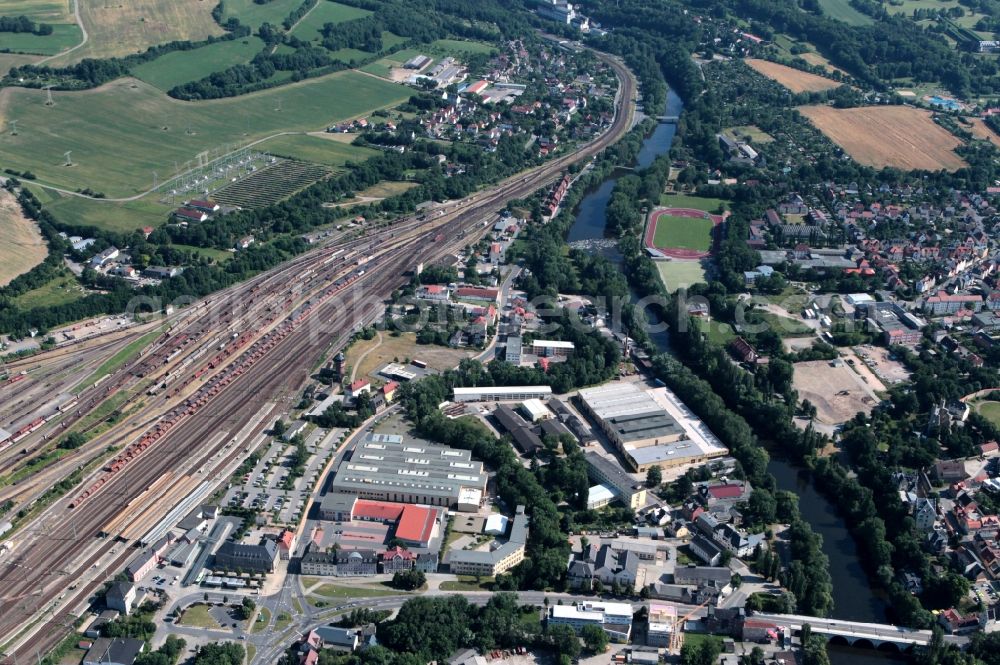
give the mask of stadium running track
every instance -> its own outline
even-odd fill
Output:
[[[713,221],[712,242],[715,247],[719,241],[718,229],[725,218],[724,216],[710,214],[700,210],[683,208],[657,208],[651,213],[644,237],[644,244],[646,248],[666,257],[678,259],[700,259],[710,256],[714,250],[704,251],[683,248],[669,247],[659,247],[654,244],[656,227],[660,217],[664,215],[701,219],[709,218]]]

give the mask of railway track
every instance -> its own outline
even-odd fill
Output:
[[[102,489],[70,511],[66,499],[45,510],[46,530],[31,532],[6,561],[0,561],[0,603],[9,609],[0,616],[0,641],[9,639],[33,620],[40,621],[29,646],[19,645],[7,661],[28,657],[35,649],[47,649],[65,635],[72,608],[97,586],[98,581],[81,585],[60,608],[53,605],[63,588],[61,571],[80,577],[113,547],[105,542],[77,561],[81,543],[88,543],[126,505],[168,471],[204,467],[225,450],[224,444],[204,445],[213,431],[236,431],[275,396],[291,392],[303,384],[318,355],[325,349],[344,344],[356,328],[381,312],[383,298],[405,281],[404,273],[418,262],[436,260],[489,231],[480,222],[505,202],[525,196],[558,177],[565,166],[591,157],[619,138],[631,125],[634,82],[621,64],[611,60],[622,84],[615,120],[607,132],[587,146],[501,184],[491,191],[477,194],[444,210],[440,218],[419,224],[410,219],[411,231],[394,242],[392,229],[376,235],[390,246],[370,261],[342,298],[335,298],[316,305],[309,315],[314,321],[281,338],[264,357],[211,397],[198,412],[174,427],[166,438],[171,444],[153,447],[126,465]],[[260,277],[233,291],[233,296],[252,294],[254,287],[288,277],[323,257],[306,255],[303,259]],[[200,319],[217,309],[212,299],[202,311],[194,309],[176,320],[197,328]],[[115,385],[136,379],[129,371],[135,361],[118,372]],[[437,241],[423,233],[427,225],[449,240]],[[236,446],[222,457],[232,462],[244,453]],[[158,340],[144,356],[158,352],[166,340]],[[215,334],[221,323],[201,329],[202,334]],[[114,561],[119,565],[126,559],[125,552]],[[270,420],[263,419],[255,434]]]
[[[117,411],[126,412],[144,400],[150,403],[138,413],[128,413],[130,422],[142,417],[142,425],[151,425],[157,420],[146,415],[163,406],[164,400],[148,400],[149,392],[135,391],[145,377],[153,387],[164,386],[174,398],[199,378],[203,381],[210,379],[212,372],[196,377],[189,366],[191,354],[169,361],[170,356],[183,351],[188,342],[200,347],[201,355],[214,354],[213,348],[221,339],[230,343],[223,330],[244,330],[254,324],[256,333],[264,334],[279,321],[280,316],[308,297],[328,279],[332,280],[362,251],[385,252],[386,242],[391,246],[408,242],[422,233],[429,223],[412,217],[383,232],[390,238],[382,243],[383,249],[375,249],[378,239],[366,238],[349,240],[335,246],[341,248],[332,255],[328,249],[320,250],[249,282],[238,290],[193,308],[198,317],[186,316],[187,326],[182,326],[183,321],[174,322],[169,333],[165,333],[136,361],[127,364],[107,382],[80,396],[79,408],[59,422],[62,430],[66,430],[112,395],[134,390],[133,395],[117,406]],[[0,501],[15,500],[17,504],[28,503],[47,487],[49,477],[58,478],[92,459],[91,453],[100,454],[110,445],[141,433],[134,428],[123,435],[102,437],[87,444],[73,456],[46,468],[40,478],[33,478],[29,484],[0,489]],[[53,448],[57,437],[40,434],[42,441],[23,456],[21,443],[8,449],[6,459],[0,459],[0,473],[12,472]],[[311,273],[295,291],[295,296],[279,304],[289,282],[296,275],[302,276],[305,271]],[[78,431],[87,434],[104,425],[103,421],[97,421]],[[167,389],[165,377],[176,375]],[[276,287],[280,290],[267,296],[261,294]]]

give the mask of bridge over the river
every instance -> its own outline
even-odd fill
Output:
[[[804,624],[809,624],[812,633],[822,635],[832,641],[842,641],[851,646],[868,646],[876,648],[893,646],[900,651],[906,651],[915,646],[925,646],[931,642],[932,631],[915,629],[886,624],[870,623],[795,615],[755,613],[752,618],[756,620],[771,622],[781,626],[787,626],[794,632],[800,632]],[[969,641],[967,637],[954,635],[944,635],[945,641],[964,648]]]

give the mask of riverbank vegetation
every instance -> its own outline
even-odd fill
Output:
[[[760,265],[759,255],[746,244],[749,222],[804,182],[858,178],[877,186],[887,175],[847,161],[821,161],[751,187],[710,185],[703,178],[707,168],[722,168],[735,176],[743,173],[721,151],[715,135],[730,126],[754,125],[771,135],[793,135],[797,144],[820,146],[829,143],[799,118],[778,111],[789,104],[789,93],[773,84],[753,87],[748,105],[747,68],[739,62],[704,65],[706,81],[693,83],[694,93],[681,118],[672,158],[685,162],[677,183],[697,186],[697,193],[731,200],[731,214],[718,247],[716,280],[689,289],[683,298],[671,298],[656,277],[655,266],[639,247],[643,209],[658,200],[670,168],[666,159],[646,170],[620,178],[607,211],[609,233],[619,237],[630,286],[642,296],[655,296],[658,303],[654,315],[669,320],[675,357],[660,355],[653,357],[653,372],[690,405],[730,449],[739,462],[739,471],[762,492],[774,492],[774,482],[767,473],[767,448],[812,471],[817,487],[835,504],[857,541],[862,559],[873,585],[887,595],[891,620],[924,628],[934,623],[930,611],[958,601],[967,587],[950,573],[938,579],[892,483],[892,470],[876,444],[880,432],[908,433],[907,423],[926,410],[927,404],[905,404],[923,389],[894,391],[895,413],[845,427],[846,460],[820,455],[830,440],[809,427],[795,425],[799,399],[791,385],[791,365],[798,360],[836,357],[836,349],[823,343],[796,354],[786,350],[774,330],[743,334],[770,363],[749,370],[733,363],[726,349],[709,341],[688,314],[685,303],[698,296],[708,301],[714,320],[734,323],[737,306],[736,295],[743,291],[743,273]],[[791,565],[779,577],[792,590],[800,612],[821,614],[831,609],[830,582],[819,538],[794,514],[790,534],[796,555],[806,566]],[[967,364],[949,370],[932,363],[926,375],[944,377],[940,387],[925,394],[952,398],[985,383],[986,377],[969,379]],[[930,175],[938,183],[974,188],[981,184],[982,168],[993,169],[973,151],[977,169]],[[936,458],[937,443],[916,442],[888,447],[910,465],[921,466]],[[958,452],[970,450],[992,432],[974,424],[966,433],[947,433],[944,444]],[[903,588],[901,572],[917,573],[925,582],[925,593],[919,598]],[[835,291],[869,290],[857,277],[821,284]],[[663,53],[659,63],[666,79],[675,74],[671,59]],[[797,104],[815,95],[837,95],[829,92],[801,94]],[[900,413],[910,416],[893,428]],[[648,340],[642,340],[651,353],[657,353]]]

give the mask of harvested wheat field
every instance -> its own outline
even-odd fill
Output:
[[[212,20],[211,12],[217,3],[210,0],[129,0],[129,2],[80,2],[80,16],[89,37],[82,47],[55,59],[52,64],[60,65],[79,61],[85,58],[102,58],[127,55],[144,51],[150,46],[177,40],[201,40],[213,35],[218,36],[225,32]]]
[[[0,190],[0,286],[6,286],[17,276],[29,270],[43,261],[47,254],[47,247],[35,223],[24,216],[15,197],[5,190]]]
[[[885,106],[838,109],[826,105],[801,107],[797,109],[829,138],[860,163],[876,167],[894,167],[907,170],[941,170],[954,171],[967,165],[953,150],[962,143],[959,139],[932,121],[931,112],[904,106]]]
[[[971,125],[969,130],[975,138],[988,140],[995,145],[1000,147],[1000,138],[981,118],[969,118]]]
[[[751,67],[763,75],[774,80],[794,93],[809,92],[817,92],[839,87],[841,84],[836,81],[762,59],[746,59],[745,62]]]

